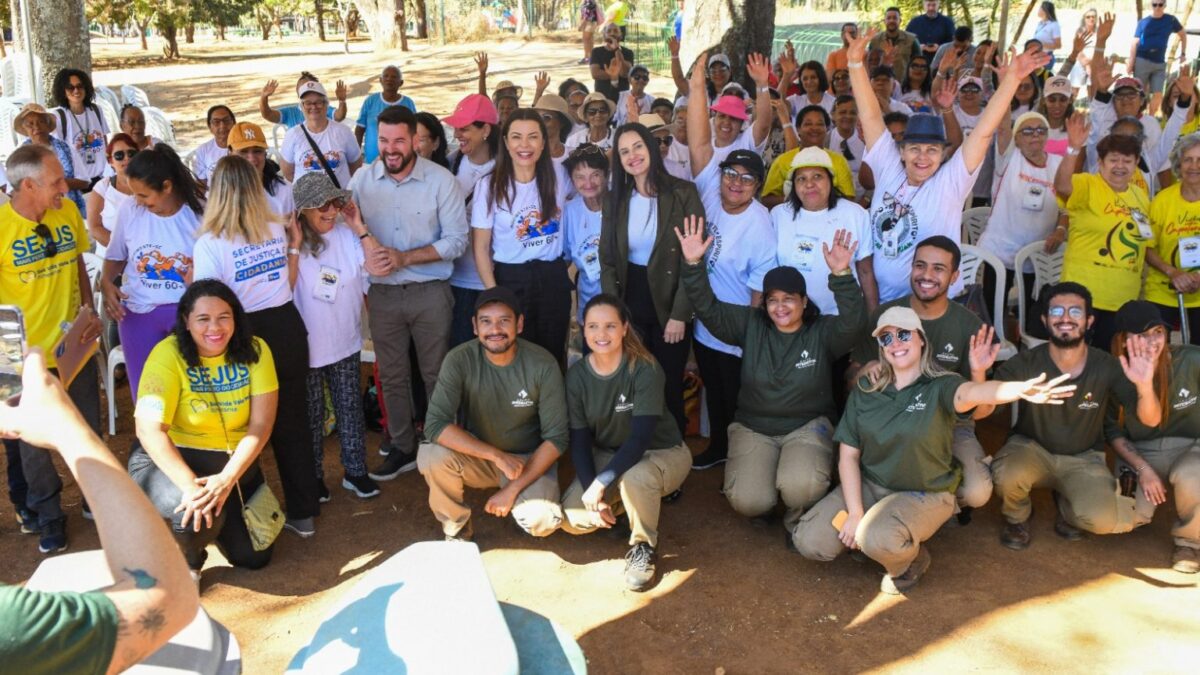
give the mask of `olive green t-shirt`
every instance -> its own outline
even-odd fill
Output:
[[[922,328],[929,342],[934,362],[946,370],[956,373],[969,380],[971,376],[969,357],[970,339],[984,324],[980,318],[960,303],[951,300],[945,313],[937,319],[929,320],[922,319]],[[878,342],[868,334],[858,343],[853,356],[855,361],[862,365],[878,358]],[[889,308],[896,306],[911,308],[911,295],[880,305],[870,317],[867,325],[874,328],[880,315]]]
[[[958,387],[966,381],[955,373],[934,377],[923,376],[899,391],[892,384],[882,391],[869,393],[862,390],[865,377],[852,390],[843,416],[834,435],[834,441],[858,448],[864,479],[891,490],[909,491],[954,492],[961,478],[961,469],[952,456],[952,442],[955,423],[964,416],[955,412],[954,400]]]
[[[589,429],[592,433],[594,449],[616,452],[631,434],[633,416],[658,416],[658,421],[649,448],[654,449],[672,448],[681,444],[682,440],[677,424],[665,407],[664,394],[665,377],[659,365],[652,361],[638,361],[632,370],[624,359],[618,369],[608,376],[600,376],[592,368],[586,357],[577,362],[568,370],[566,382],[570,429]]]
[[[436,443],[445,427],[456,422],[461,409],[467,431],[481,440],[505,452],[524,454],[532,452],[544,441],[552,442],[560,452],[566,451],[568,438],[567,415],[563,379],[557,363],[547,350],[518,337],[516,358],[505,367],[494,366],[486,357],[484,348],[477,339],[451,350],[444,359],[428,411],[425,430],[428,438]]]
[[[1137,398],[1136,388],[1125,376],[1117,359],[1102,350],[1088,347],[1086,362],[1079,378],[1065,380],[1062,385],[1075,384],[1077,388],[1072,397],[1064,400],[1062,405],[1036,405],[1022,400],[1018,402],[1018,421],[1012,432],[1033,439],[1049,452],[1056,454],[1073,455],[1092,450],[1103,450],[1105,441],[1121,436],[1121,430],[1111,421],[1116,419],[1117,405],[1124,405],[1130,413],[1136,410]],[[1062,374],[1051,358],[1049,344],[1044,344],[1021,353],[1005,362],[995,371],[994,379],[1006,381],[1025,381],[1046,373],[1047,380]]]
[[[833,291],[839,314],[835,316],[819,316],[791,334],[779,331],[764,310],[721,302],[716,299],[706,278],[704,266],[683,265],[683,283],[698,316],[717,339],[742,348],[741,383],[734,420],[758,433],[770,436],[787,435],[820,415],[832,420],[837,416],[832,386],[834,362],[849,351],[867,330],[865,303],[862,291],[853,275],[829,276],[829,288]]]
[[[1183,346],[1175,345],[1170,347],[1171,359],[1171,370],[1168,382],[1166,408],[1162,411],[1167,423],[1151,429],[1140,423],[1132,410],[1125,410],[1125,426],[1130,438],[1135,441],[1172,437],[1200,439],[1200,405],[1197,400],[1200,395],[1200,348],[1189,345]]]
[[[7,673],[105,673],[111,662],[117,639],[118,613],[111,600],[101,592],[37,592],[14,586],[2,585],[0,589],[0,671]]]

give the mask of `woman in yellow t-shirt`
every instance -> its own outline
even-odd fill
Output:
[[[1081,170],[1080,152],[1087,140],[1086,116],[1074,115],[1067,122],[1069,149],[1055,176],[1055,185],[1059,198],[1065,200],[1069,221],[1061,280],[1081,283],[1093,293],[1094,322],[1089,343],[1107,351],[1116,332],[1115,313],[1124,303],[1138,298],[1141,288],[1144,259],[1147,248],[1155,242],[1149,219],[1149,200],[1145,191],[1133,183],[1141,151],[1140,142],[1133,137],[1111,134],[1100,140],[1096,147],[1099,163],[1098,174],[1074,173]]]
[[[1180,139],[1170,155],[1172,170],[1179,182],[1164,189],[1155,197],[1150,206],[1150,219],[1155,239],[1155,246],[1147,251],[1147,262],[1150,267],[1145,282],[1145,299],[1159,306],[1163,319],[1171,325],[1176,325],[1180,321],[1177,294],[1183,292],[1189,324],[1195,330],[1191,334],[1191,344],[1200,346],[1200,134],[1191,134]]]
[[[265,342],[252,335],[243,307],[231,289],[218,280],[200,280],[191,285],[179,301],[174,331],[152,350],[143,370],[135,413],[137,440],[129,461],[129,471],[164,517],[172,520],[174,534],[196,579],[207,557],[205,547],[214,541],[231,564],[256,570],[270,562],[273,546],[259,552],[254,549],[242,515],[243,496],[247,499],[265,482],[256,459],[268,439],[275,418],[278,388],[273,358]]]

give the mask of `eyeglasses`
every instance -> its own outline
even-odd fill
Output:
[[[749,186],[753,185],[757,182],[758,178],[752,174],[748,173],[740,173],[732,167],[727,167],[722,170],[722,177],[732,182],[741,182],[744,186]]]
[[[843,139],[840,144],[840,149],[842,154],[844,158],[848,160],[852,160],[856,159],[849,145],[848,140]]]
[[[1151,7],[1154,8],[1160,8],[1165,7],[1165,3],[1159,2],[1161,3],[1151,3]]]
[[[140,151],[137,150],[119,150],[112,153],[112,158],[116,161],[123,161],[128,158],[131,159]]]
[[[1024,127],[1018,132],[1023,136],[1027,137],[1044,136],[1048,133],[1048,128],[1043,126],[1038,126],[1034,127]]]
[[[729,67],[722,63],[718,62],[718,63],[711,64],[708,68],[709,72],[716,70],[722,70],[726,71],[729,70]]]
[[[1066,315],[1073,319],[1082,320],[1085,316],[1085,310],[1077,306],[1073,306],[1069,308],[1061,306],[1050,306],[1047,313],[1050,318],[1061,318]]]
[[[45,253],[47,258],[51,258],[57,255],[58,251],[58,245],[54,240],[50,229],[47,225],[40,223],[35,226],[34,231],[43,241]]]
[[[574,158],[584,157],[590,155],[599,155],[604,154],[604,150],[597,145],[588,143],[580,146],[571,152],[571,157]]]
[[[849,80],[849,75],[847,74],[837,74],[839,75],[834,75],[832,79],[835,81],[844,80]]]
[[[233,118],[229,117],[212,117],[209,122],[210,125],[222,126],[235,124]]]
[[[915,70],[928,70],[928,66],[926,64],[914,63],[910,65],[910,69]]]
[[[553,113],[545,113],[540,115],[540,117],[543,122],[548,124],[555,121],[555,117]]]
[[[1135,90],[1131,90],[1123,92],[1114,94],[1114,99],[1126,100],[1130,100],[1140,98],[1141,94]]]
[[[672,135],[668,135],[661,137],[657,137],[658,145],[664,148],[669,148],[672,144],[674,139]]]
[[[912,331],[908,329],[900,329],[894,333],[890,331],[880,334],[877,339],[879,345],[886,348],[892,344],[896,338],[903,343],[909,343],[912,339]]]
[[[601,115],[608,115],[609,111],[608,107],[607,106],[603,107],[593,107],[585,108],[584,112],[585,116],[590,117]]]

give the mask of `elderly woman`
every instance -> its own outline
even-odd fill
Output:
[[[606,151],[611,150],[613,140],[611,122],[615,114],[616,104],[600,92],[593,92],[585,97],[579,111],[580,116],[587,123],[585,127],[569,134],[564,143],[567,154],[585,143],[596,145]]]
[[[137,144],[137,149],[144,150],[152,147],[160,140],[146,134],[146,120],[144,112],[136,105],[127,103],[120,109],[120,124],[121,132],[129,135]]]
[[[281,164],[285,177],[290,181],[306,173],[323,171],[340,187],[347,187],[352,175],[363,163],[362,151],[352,131],[344,125],[331,121],[327,115],[328,100],[325,88],[318,82],[310,81],[299,85],[298,94],[305,121],[287,131],[281,147]]]
[[[1149,216],[1155,244],[1146,251],[1146,262],[1149,266],[1144,288],[1145,298],[1159,308],[1164,320],[1173,326],[1180,320],[1176,294],[1182,294],[1189,324],[1193,329],[1190,336],[1192,345],[1200,345],[1200,134],[1192,134],[1182,138],[1171,154],[1171,165],[1178,182],[1163,190],[1151,201]]]
[[[35,144],[51,148],[64,170],[68,189],[67,196],[78,208],[81,214],[86,213],[86,206],[81,192],[91,189],[91,181],[83,177],[83,157],[67,143],[52,135],[56,128],[57,122],[54,115],[48,112],[39,104],[31,103],[24,106],[13,120],[13,130],[17,135],[28,137],[24,144]]]

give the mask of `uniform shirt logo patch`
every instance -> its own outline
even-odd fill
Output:
[[[924,411],[928,405],[922,400],[923,393],[917,393],[914,398],[912,403],[906,407],[906,412],[910,413]]]
[[[800,360],[794,365],[798,369],[805,369],[814,366],[817,362],[816,358],[811,358],[808,350],[803,350],[800,355]]]
[[[534,405],[534,402],[530,399],[526,390],[522,389],[518,394],[516,399],[512,401],[512,407],[519,408],[530,407]]]
[[[1094,400],[1093,394],[1091,392],[1087,392],[1084,396],[1082,402],[1078,404],[1078,409],[1083,410],[1090,410],[1098,408],[1100,404]]]
[[[624,394],[620,394],[613,410],[618,413],[631,411],[635,405],[630,401],[629,402]]]

